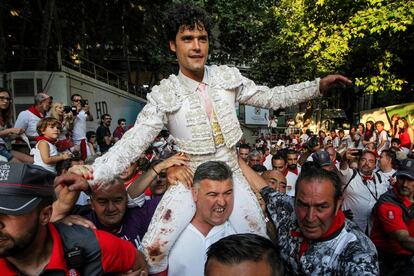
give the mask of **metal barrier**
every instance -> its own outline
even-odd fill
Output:
[[[126,91],[139,97],[146,98],[146,94],[149,92],[149,88],[129,83],[127,79],[87,59],[68,49],[64,49],[58,52],[58,57],[60,69],[62,65],[63,65],[79,72],[90,77],[108,84],[122,90]]]

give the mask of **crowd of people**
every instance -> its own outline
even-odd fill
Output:
[[[0,166],[0,275],[50,275],[59,272],[70,275],[100,275],[104,273],[123,273],[127,275],[243,275],[377,275],[412,275],[414,270],[414,186],[413,131],[405,119],[396,115],[391,118],[391,129],[387,132],[382,121],[363,123],[348,130],[319,131],[317,135],[304,128],[301,136],[292,133],[259,139],[251,146],[243,138],[234,107],[234,102],[276,109],[321,95],[334,85],[351,83],[346,77],[335,75],[291,86],[270,88],[256,85],[233,68],[225,66],[206,66],[210,20],[204,10],[188,4],[179,4],[169,12],[165,26],[170,49],[177,57],[181,72],[161,82],[148,96],[148,103],[140,113],[134,126],[127,127],[125,119],[119,118],[114,132],[110,131],[112,115],[103,114],[96,132],[86,132],[86,122],[94,120],[87,101],[78,94],[72,94],[70,106],[55,102],[46,92],[35,95],[34,105],[19,114],[13,127],[11,123],[11,92],[0,87],[0,151],[3,161]],[[12,150],[10,144],[14,139],[27,141],[30,152]]]

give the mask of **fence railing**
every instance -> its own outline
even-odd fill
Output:
[[[58,59],[60,62],[59,66],[63,65],[80,73],[88,76],[112,86],[117,88],[128,92],[139,97],[146,98],[146,94],[149,92],[149,88],[140,85],[136,85],[131,83],[125,78],[114,72],[83,57],[68,49],[63,49],[57,54],[59,55]]]

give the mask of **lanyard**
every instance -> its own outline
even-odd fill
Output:
[[[378,198],[378,194],[375,175],[374,173],[373,179],[375,190],[375,196],[374,194],[368,186],[368,181],[364,180],[361,175],[360,175],[364,185],[368,190],[372,196],[377,202]]]

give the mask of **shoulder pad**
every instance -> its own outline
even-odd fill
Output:
[[[238,87],[242,85],[243,80],[243,77],[239,71],[236,67],[231,67],[224,65],[218,66],[214,65],[209,68],[209,69],[211,84],[212,87],[217,87],[225,89],[233,89]]]
[[[165,112],[173,112],[177,110],[181,107],[182,102],[181,91],[182,88],[176,76],[171,74],[168,79],[161,80],[160,84],[153,87],[151,92],[147,96],[148,101],[152,104],[156,106],[161,110]]]

